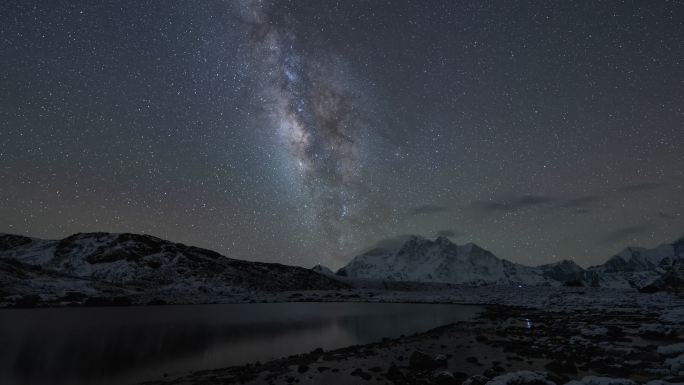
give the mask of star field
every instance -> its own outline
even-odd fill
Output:
[[[404,235],[447,236],[460,243],[475,242],[500,256],[520,263],[539,264],[569,258],[585,266],[598,263],[626,245],[655,246],[684,234],[684,6],[680,1],[575,2],[571,1],[480,2],[422,1],[235,1],[171,2],[129,1],[101,4],[82,1],[5,1],[0,7],[0,231],[56,239],[78,232],[104,231],[146,233],[215,250],[230,257],[311,266],[319,262],[337,269],[357,252]]]

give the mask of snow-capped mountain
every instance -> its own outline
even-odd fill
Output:
[[[323,266],[317,266],[312,269],[231,259],[212,251],[167,241],[147,235],[96,233],[74,235],[61,240],[44,240],[0,233],[0,304],[82,304],[95,299],[125,303],[165,302],[170,303],[238,302],[260,298],[258,293],[276,293],[295,290],[321,290],[349,288],[355,279],[382,281],[422,282],[479,285],[492,284],[515,285],[579,285],[646,288],[650,290],[681,290],[684,279],[684,237],[673,243],[649,249],[631,247],[612,257],[605,263],[585,270],[573,262],[565,261],[534,267],[526,266],[498,258],[490,252],[474,244],[457,245],[443,237],[432,240],[414,236],[408,238],[400,247],[375,249],[358,256],[335,274]]]
[[[538,266],[537,269],[541,270],[544,276],[551,279],[561,282],[567,282],[584,278],[583,277],[584,269],[573,261],[567,260],[562,260],[554,263]]]
[[[498,258],[490,252],[474,244],[457,245],[442,236],[434,241],[414,235],[406,241],[398,251],[380,248],[369,251],[352,259],[350,263],[339,270],[338,275],[353,278],[398,281],[435,282],[473,285],[490,284],[519,285],[562,285],[575,282],[585,285],[621,288],[642,287],[663,276],[677,259],[684,258],[684,237],[673,244],[662,245],[653,249],[629,247],[603,264],[585,270],[574,262],[566,260],[550,264],[533,267],[522,265]]]
[[[600,286],[613,287],[643,287],[655,281],[664,275],[678,259],[684,259],[684,236],[671,244],[664,244],[651,249],[636,247],[627,247],[616,255],[609,258],[604,264],[587,268],[587,275],[596,277]]]
[[[335,274],[331,269],[323,265],[319,264],[317,264],[311,269],[314,271],[320,274],[331,276],[334,276]]]
[[[215,299],[221,296],[258,291],[277,291],[342,288],[346,286],[338,281],[304,268],[266,263],[242,261],[225,257],[213,251],[171,242],[147,235],[99,233],[74,234],[62,240],[44,240],[16,235],[0,234],[0,296],[8,296],[16,294],[32,294],[58,297],[74,292],[89,296],[100,295],[136,295],[166,298],[176,295],[187,297],[210,296]]]
[[[675,259],[675,260],[662,276],[640,289],[643,292],[670,291],[679,291],[684,290],[684,258]]]
[[[474,244],[456,245],[443,236],[433,241],[419,236],[413,236],[407,240],[397,252],[385,249],[375,249],[356,257],[347,265],[338,271],[338,275],[355,278],[400,281],[435,282],[473,285],[496,284],[551,285],[561,283],[546,275],[544,270],[514,263],[498,258],[490,252]],[[548,271],[554,271],[557,267],[549,266]]]

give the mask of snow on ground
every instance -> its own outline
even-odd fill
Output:
[[[665,360],[665,364],[668,368],[671,374],[680,376],[684,376],[684,353],[674,358],[670,358]]]
[[[498,376],[487,382],[486,385],[555,385],[555,383],[547,380],[547,376],[545,372],[527,371],[519,371]]]
[[[584,336],[591,337],[601,336],[606,334],[608,333],[608,329],[604,327],[590,327],[581,330],[581,334]]]
[[[667,356],[672,356],[680,354],[684,354],[684,343],[679,343],[675,344],[663,346],[659,346],[657,349],[657,352],[662,355]]]
[[[567,385],[637,385],[634,381],[626,379],[615,378],[592,376],[586,376],[582,380],[572,381],[568,382]]]

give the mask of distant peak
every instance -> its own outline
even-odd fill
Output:
[[[420,243],[428,241],[426,238],[418,235],[411,235],[407,240],[405,243]]]
[[[319,264],[316,264],[312,269],[313,271],[324,274],[328,274],[332,275],[333,273],[333,271],[327,267],[323,265]]]
[[[416,235],[412,235],[402,244],[402,249],[409,247],[413,247],[417,245],[421,245],[431,241],[423,237]]]
[[[559,261],[546,264],[538,266],[545,269],[553,269],[570,270],[579,271],[584,270],[580,265],[573,261],[568,259],[564,259]]]

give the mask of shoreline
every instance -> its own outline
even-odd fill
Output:
[[[659,322],[659,314],[619,310],[591,316],[575,312],[551,312],[543,310],[502,305],[488,305],[474,321],[445,325],[412,335],[328,351],[318,350],[262,363],[258,363],[194,372],[183,376],[147,381],[143,385],[182,385],[215,383],[230,384],[344,384],[348,383],[389,384],[458,384],[469,379],[469,384],[485,383],[501,375],[523,371],[541,371],[539,375],[556,384],[562,384],[588,376],[607,376],[635,380],[641,383],[658,379],[680,382],[684,379],[666,371],[665,358],[658,354],[658,347],[682,342],[680,336],[644,332],[639,326]]]
[[[88,296],[83,294],[70,297],[69,293],[60,295],[52,294],[30,295],[31,299],[25,302],[20,295],[8,296],[0,299],[0,309],[21,308],[21,309],[42,308],[148,306],[231,304],[309,302],[368,302],[482,305],[504,305],[523,306],[535,308],[555,308],[559,309],[584,307],[595,308],[606,307],[610,308],[619,307],[666,308],[680,304],[684,307],[684,296],[668,292],[642,293],[635,289],[625,289],[593,287],[514,286],[496,285],[478,286],[457,285],[449,287],[425,290],[418,285],[415,289],[393,290],[358,288],[335,290],[319,290],[262,292],[258,291],[237,293],[231,292],[212,293],[200,296],[175,292],[149,291],[123,296]],[[581,302],[581,306],[572,301]]]

